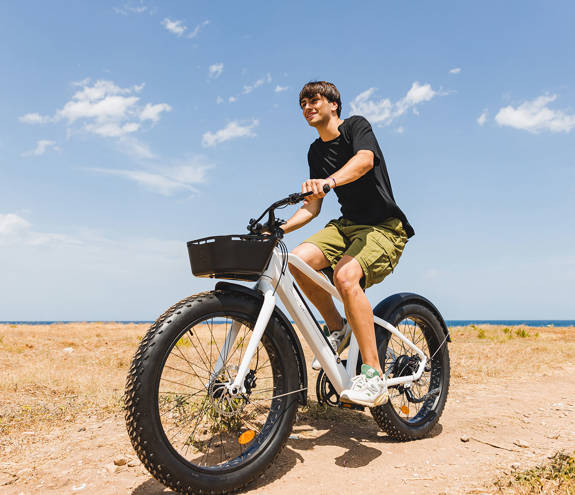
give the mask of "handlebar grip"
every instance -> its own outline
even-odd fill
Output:
[[[332,188],[328,185],[330,184],[324,184],[323,187],[323,191],[326,195],[331,189]]]

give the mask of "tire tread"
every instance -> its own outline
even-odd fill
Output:
[[[162,463],[154,458],[154,453],[150,444],[141,437],[142,427],[138,425],[139,412],[135,409],[138,401],[138,390],[144,385],[141,380],[145,365],[155,341],[163,332],[164,324],[169,324],[173,315],[180,314],[182,308],[186,307],[190,309],[195,305],[224,293],[224,290],[214,290],[196,294],[181,300],[166,310],[151,326],[139,345],[129,370],[125,388],[124,399],[125,419],[129,436],[133,447],[138,457],[148,471],[155,479],[169,488],[181,494],[216,495],[223,493],[234,493],[244,488],[262,475],[275,461],[284,449],[289,436],[289,431],[283,439],[274,457],[266,463],[265,467],[232,489],[219,490],[209,489],[201,489],[189,485],[183,488],[181,480],[174,480],[170,473]],[[251,303],[252,299],[248,296],[234,291],[234,297],[242,299],[247,303]],[[290,432],[295,418],[295,409],[289,427]],[[290,340],[293,353],[297,352]],[[277,322],[281,325],[279,318]]]

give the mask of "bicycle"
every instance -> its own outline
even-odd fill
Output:
[[[300,341],[291,322],[275,303],[278,296],[322,366],[316,382],[316,397],[321,404],[363,410],[363,406],[339,401],[339,393],[350,386],[352,377],[359,373],[361,358],[356,338],[351,337],[347,359],[343,359],[334,351],[287,269],[289,263],[298,268],[332,296],[341,301],[338,291],[327,276],[318,273],[296,256],[289,253],[282,240],[281,220],[275,218],[275,210],[302,201],[309,193],[295,193],[269,206],[258,218],[249,220],[248,234],[204,238],[187,242],[193,274],[197,276],[256,282],[253,288],[230,282],[217,282],[214,290],[193,295],[175,304],[159,317],[142,339],[129,370],[124,398],[127,428],[135,452],[152,476],[168,487],[180,493],[225,493],[245,487],[268,468],[286,444],[294,422],[298,405],[306,405],[308,388],[306,364]],[[390,397],[388,403],[369,409],[377,424],[393,438],[402,441],[419,439],[429,434],[443,412],[449,388],[449,333],[441,314],[431,302],[417,294],[401,293],[390,296],[374,307],[374,319],[378,352],[387,381]],[[259,223],[267,213],[267,223]]]

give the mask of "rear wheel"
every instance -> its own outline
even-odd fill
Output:
[[[234,292],[212,291],[183,300],[162,315],[145,336],[132,363],[127,383],[125,396],[128,431],[137,454],[151,474],[163,484],[180,493],[225,493],[242,487],[258,476],[271,464],[286,442],[294,421],[298,403],[297,394],[291,393],[299,388],[296,352],[279,320],[272,316],[252,361],[244,383],[245,393],[232,396],[226,387],[235,377],[260,309],[260,304],[252,298]],[[232,345],[225,340],[232,327],[238,331]]]
[[[389,387],[389,401],[385,404],[371,409],[372,415],[380,427],[392,437],[401,441],[418,439],[428,435],[438,421],[443,411],[448,394],[450,373],[450,365],[446,337],[439,319],[427,306],[417,303],[407,303],[397,308],[391,315],[388,321],[393,325],[408,339],[423,351],[428,360],[421,378],[408,387],[401,385]],[[386,377],[391,378],[410,375],[416,371],[420,362],[419,356],[399,339],[383,328],[376,326],[379,357]]]

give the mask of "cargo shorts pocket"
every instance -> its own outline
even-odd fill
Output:
[[[396,232],[390,229],[379,228],[370,234],[370,243],[369,255],[366,259],[366,287],[379,283],[393,271],[397,265],[402,254],[407,238],[403,231]]]

